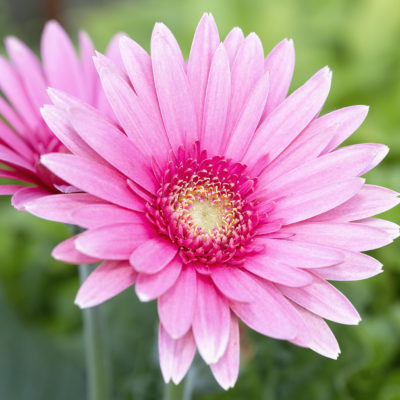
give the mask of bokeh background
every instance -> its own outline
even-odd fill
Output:
[[[44,20],[51,18],[59,18],[76,42],[78,28],[87,30],[101,52],[111,36],[118,31],[126,32],[147,49],[154,21],[164,21],[176,35],[185,55],[189,52],[191,39],[198,20],[204,11],[211,11],[216,18],[222,38],[236,24],[247,33],[254,31],[260,36],[266,52],[284,37],[294,38],[296,48],[296,68],[291,90],[296,88],[326,63],[333,69],[333,87],[323,112],[353,104],[367,104],[372,107],[366,121],[349,142],[381,142],[390,146],[391,151],[382,164],[367,176],[367,182],[400,190],[400,5],[398,0],[308,0],[302,1],[280,0],[168,0],[105,1],[0,0],[0,36],[17,35],[37,51]],[[8,198],[0,198],[0,400],[16,400],[85,399],[85,380],[81,312],[72,302],[78,287],[77,268],[50,259],[51,248],[70,235],[65,227],[12,210]],[[326,359],[312,352],[250,332],[243,331],[241,371],[236,388],[224,393],[213,380],[209,371],[200,360],[196,360],[193,379],[195,399],[204,400],[222,399],[289,400],[396,400],[400,399],[400,255],[399,242],[372,253],[384,263],[385,273],[365,281],[336,284],[358,308],[364,320],[358,327],[331,325],[341,345],[342,354],[337,361]],[[106,322],[104,329],[108,339],[113,364],[112,373],[115,400],[162,399],[163,385],[158,365],[156,341],[156,309],[154,303],[140,304],[132,289],[105,304]],[[387,213],[383,216],[400,224],[400,208]]]

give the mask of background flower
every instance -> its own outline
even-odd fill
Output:
[[[10,60],[0,56],[0,88],[5,97],[0,97],[0,114],[4,120],[0,122],[0,177],[17,181],[15,184],[3,184],[0,188],[0,194],[7,195],[12,194],[12,204],[23,211],[25,202],[44,195],[61,192],[70,192],[75,190],[49,172],[40,162],[40,155],[50,152],[67,152],[65,147],[45,124],[40,114],[40,107],[50,101],[46,91],[49,86],[63,90],[108,113],[108,106],[103,94],[98,89],[99,81],[93,65],[94,46],[85,31],[80,33],[79,40],[81,59],[77,56],[72,44],[66,33],[56,21],[50,21],[45,26],[41,42],[42,64],[25,44],[15,37],[6,38],[5,43]],[[110,44],[107,53],[113,58],[118,36]],[[55,120],[52,128],[56,129],[65,116],[59,114],[59,120]]]
[[[253,2],[245,3],[221,0],[217,2],[190,0],[186,2],[150,0],[146,2],[94,2],[65,3],[64,23],[74,37],[78,28],[83,27],[88,31],[99,49],[103,50],[115,30],[123,30],[149,50],[149,34],[155,21],[163,20],[177,36],[187,59],[194,27],[204,9],[212,11],[218,21],[220,33],[223,38],[232,26],[241,26],[245,33],[257,31],[267,52],[284,37],[292,37],[296,44],[296,68],[290,92],[307,80],[312,72],[327,64],[334,70],[333,86],[322,113],[339,107],[360,103],[372,105],[367,121],[346,143],[379,142],[390,144],[391,150],[381,165],[368,173],[368,182],[399,189],[398,163],[399,151],[398,141],[400,81],[397,74],[398,46],[396,40],[398,17],[393,0],[360,2],[334,1],[301,3],[288,1]],[[1,398],[40,398],[80,398],[84,396],[83,363],[84,359],[79,338],[81,313],[70,301],[78,287],[76,268],[49,260],[50,248],[70,234],[64,227],[11,211],[9,198],[0,199],[3,209],[0,227],[1,282],[0,303],[3,327],[0,333],[2,345],[0,385]],[[350,297],[364,319],[358,327],[330,324],[331,328],[340,339],[342,355],[334,361],[284,342],[269,339],[249,330],[241,334],[241,371],[238,384],[226,394],[215,384],[208,368],[196,364],[195,392],[198,399],[241,399],[250,395],[255,398],[306,399],[337,399],[391,398],[398,387],[398,296],[400,292],[398,274],[398,246],[394,245],[370,252],[385,264],[385,273],[368,280],[355,283],[334,283]],[[155,302],[139,303],[133,290],[128,290],[103,305],[109,315],[107,327],[112,349],[116,398],[161,398],[162,383],[154,341]],[[39,23],[33,20],[29,0],[18,9],[18,1],[0,3],[1,35],[13,33],[38,51]],[[397,207],[384,215],[386,219],[399,221]]]
[[[42,113],[49,126],[57,126],[54,132],[73,154],[49,154],[42,156],[41,163],[63,180],[94,197],[71,194],[42,197],[26,204],[26,208],[36,215],[89,228],[86,232],[64,242],[55,249],[54,256],[67,262],[85,263],[106,260],[90,275],[75,300],[82,307],[94,306],[122,291],[136,281],[136,292],[142,301],[157,299],[160,320],[159,349],[161,367],[165,381],[180,382],[190,365],[196,348],[222,387],[231,388],[237,379],[239,363],[239,336],[237,317],[254,330],[271,337],[288,340],[332,358],[338,357],[339,346],[323,318],[345,324],[357,324],[361,318],[349,301],[325,280],[360,280],[381,272],[381,263],[361,252],[384,246],[398,236],[397,224],[371,217],[398,204],[397,193],[378,186],[365,185],[360,176],[377,165],[388,152],[385,146],[371,143],[349,146],[335,150],[360,124],[367,114],[367,106],[352,106],[316,118],[330,90],[331,72],[325,67],[285,99],[293,72],[294,54],[292,41],[285,40],[278,44],[265,59],[260,39],[253,33],[244,38],[239,28],[234,28],[221,44],[213,17],[205,14],[198,25],[186,66],[175,38],[164,24],[156,24],[151,39],[151,57],[127,36],[119,40],[123,70],[99,53],[95,62],[106,96],[119,124],[68,95],[51,90],[54,106],[44,106]],[[55,125],[65,113],[69,116],[66,123]]]

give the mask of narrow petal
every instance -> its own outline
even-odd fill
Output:
[[[44,69],[50,86],[60,89],[80,98],[84,97],[84,86],[82,79],[81,68],[74,47],[66,33],[56,21],[51,21],[46,24],[43,32],[41,44],[41,51]]]
[[[85,159],[69,154],[55,154],[47,154],[41,157],[41,163],[62,179],[75,186],[95,196],[127,208],[139,211],[144,210],[144,204],[128,187],[125,177],[115,170],[111,168],[91,160]]]
[[[211,277],[214,283],[219,290],[228,298],[234,301],[241,302],[250,302],[255,299],[248,287],[243,283],[241,279],[244,272],[240,269],[235,266],[223,265],[218,266],[213,266],[211,270],[212,270]]]
[[[168,142],[164,132],[160,128],[159,124],[155,123],[152,118],[143,108],[142,103],[127,82],[121,77],[110,69],[105,67],[98,67],[98,70],[102,85],[109,102],[116,116],[124,131],[131,140],[129,147],[135,148],[135,153],[141,153],[150,156],[154,156],[161,161],[165,160],[165,149],[168,148]],[[143,157],[141,157],[144,163],[147,160]],[[105,122],[99,120],[104,126]]]
[[[158,299],[158,313],[162,324],[172,338],[177,339],[185,335],[191,327],[196,303],[196,273],[193,267],[186,265],[182,270],[175,284],[165,293]]]
[[[159,272],[169,264],[178,252],[178,246],[165,239],[160,236],[157,236],[147,241],[146,241],[136,248],[134,252],[130,256],[129,260],[131,264],[138,272],[152,274]]]
[[[137,223],[133,224],[129,223],[121,224],[101,227],[89,230],[85,232],[76,239],[76,248],[81,252],[90,256],[102,259],[115,260],[127,260],[133,251],[144,242],[148,240],[152,237],[152,233],[146,225]]]
[[[330,184],[309,192],[294,194],[278,201],[273,211],[270,216],[272,220],[276,219],[283,220],[285,225],[305,220],[335,208],[355,196],[361,189],[364,184],[365,180],[361,178],[351,178],[339,183],[334,184]]]
[[[51,192],[47,188],[37,187],[22,187],[16,192],[15,192],[12,198],[12,204],[17,210],[21,211],[25,211],[25,205],[31,201],[38,199],[44,196],[48,196]]]
[[[314,282],[307,286],[300,288],[292,288],[280,286],[280,291],[291,300],[308,310],[322,317],[332,321],[344,324],[356,325],[361,321],[360,316],[354,307],[344,295],[326,281],[314,275]]]
[[[1,75],[0,86],[1,90],[19,113],[29,128],[35,130],[38,124],[38,114],[35,108],[30,101],[25,89],[17,73],[7,60],[2,56],[0,56],[0,77]]]
[[[383,187],[371,185],[364,185],[359,193],[341,205],[313,218],[313,221],[328,221],[345,222],[358,220],[376,215],[388,210],[397,205],[400,201],[398,197],[398,193]]]
[[[11,149],[16,152],[22,157],[27,160],[32,161],[34,160],[34,156],[32,148],[26,143],[26,141],[21,138],[20,135],[10,128],[7,124],[0,121],[0,131],[1,133],[0,140],[5,144]],[[3,118],[3,115],[0,114]]]
[[[291,266],[268,257],[268,253],[262,255],[248,258],[244,264],[244,268],[250,272],[266,280],[291,287],[299,287],[309,285],[312,281],[312,277],[308,272]]]
[[[94,228],[107,225],[112,225],[118,223],[133,223],[143,221],[143,215],[121,207],[111,204],[103,204],[95,204],[85,205],[79,204],[70,211],[70,223],[86,228]]]
[[[293,304],[297,310],[300,314],[306,324],[311,337],[311,343],[309,343],[307,347],[309,347],[314,351],[322,355],[336,360],[340,352],[340,349],[336,339],[329,327],[323,319],[317,315],[295,304]],[[295,338],[292,342],[298,345],[300,345]]]
[[[209,77],[210,66],[215,52],[220,42],[218,31],[213,15],[204,13],[198,25],[193,39],[187,66],[187,74],[190,86],[192,90],[195,109],[198,116],[202,116],[207,84]],[[199,119],[198,124],[201,129],[201,122]]]
[[[282,262],[294,267],[303,268],[320,268],[335,265],[343,261],[345,257],[343,253],[339,250],[334,249],[296,240],[274,239],[263,239],[262,242],[266,248],[266,257]]]
[[[247,153],[243,162],[250,166],[254,165],[259,158],[264,154],[268,154],[270,162],[274,160],[295,138],[310,122],[320,111],[326,99],[329,92],[331,80],[331,74],[328,68],[324,68],[315,75],[301,87],[294,92],[284,101],[277,107],[273,110],[259,127]]]
[[[77,235],[62,242],[55,247],[52,252],[52,257],[58,260],[66,263],[75,264],[85,264],[98,262],[100,260],[97,258],[88,256],[78,251],[75,246],[75,240],[81,235]]]
[[[136,145],[133,141],[129,140],[123,133],[112,124],[96,112],[85,111],[78,109],[71,109],[69,114],[73,125],[85,142],[113,166],[128,177],[151,192],[155,190],[155,184],[149,164],[149,160]],[[92,134],[96,131],[96,135]]]
[[[140,300],[144,302],[154,300],[162,295],[174,285],[182,269],[182,259],[177,255],[166,267],[159,272],[153,274],[139,273],[135,287],[136,293]]]
[[[288,302],[278,290],[264,281],[263,286],[258,279],[249,273],[242,275],[242,283],[246,285],[255,298],[255,301],[250,303],[236,302],[231,302],[231,307],[237,316],[252,329],[264,335],[280,339],[293,339],[296,335],[297,330],[296,326],[296,322],[292,317],[293,312],[292,308]]]
[[[101,163],[104,161],[101,158],[78,134],[71,124],[69,116],[66,111],[55,106],[49,105],[46,104],[41,110],[42,117],[55,136],[65,145],[70,152],[78,156],[93,159]]]
[[[229,141],[229,134],[236,125],[239,118],[242,113],[242,110],[251,92],[264,73],[264,57],[263,48],[260,40],[255,33],[250,33],[246,38],[238,50],[237,55],[234,60],[231,68],[232,88],[232,95],[230,109],[227,124],[227,135],[225,135],[225,146]]]
[[[226,48],[230,63],[232,65],[235,58],[238,50],[242,45],[245,39],[244,40],[244,35],[242,31],[239,27],[234,27],[228,34],[223,42],[225,47]]]
[[[224,297],[217,292],[211,280],[208,277],[198,276],[197,283],[197,299],[193,323],[193,333],[199,353],[208,364],[217,362],[225,352],[229,337],[230,331],[230,313],[228,305]]]
[[[195,355],[196,347],[193,337],[192,332],[188,331],[185,335],[177,339],[173,339],[163,327],[160,323],[159,330],[159,351],[160,365],[164,381],[167,383],[172,379],[174,384],[178,385],[186,374],[189,369]]]
[[[25,187],[18,185],[1,185],[0,188],[0,195],[12,195],[16,192],[20,190],[20,189]]]
[[[386,146],[374,144],[359,144],[345,147],[320,157],[302,165],[301,168],[297,168],[275,179],[272,182],[262,176],[259,181],[260,187],[268,187],[268,199],[285,196],[291,193],[310,191],[324,186],[328,182],[332,184],[337,182],[341,182],[345,179],[362,175],[368,170],[377,165],[376,161],[381,160],[383,155],[387,152]]]
[[[226,390],[234,386],[238,376],[240,360],[240,347],[239,328],[237,318],[231,313],[230,334],[226,350],[224,354],[217,363],[209,365],[215,378],[222,388]]]
[[[88,204],[98,204],[102,202],[101,200],[89,194],[83,193],[72,193],[70,194],[53,194],[29,201],[25,205],[25,209],[30,213],[38,217],[49,220],[70,224],[74,223],[72,216],[72,211],[75,209]]]
[[[45,103],[49,102],[49,99],[46,93],[47,84],[45,81],[44,75],[39,61],[35,55],[25,44],[15,37],[8,37],[5,41],[7,51],[21,78],[28,93],[30,99],[35,108],[38,109]]]
[[[223,45],[221,44],[216,51],[213,58],[209,74],[204,103],[203,123],[202,128],[201,143],[208,152],[212,155],[216,155],[220,154],[226,123],[231,95],[231,80],[229,62],[227,54]]]
[[[281,233],[290,233],[295,234],[294,241],[306,242],[326,246],[346,249],[354,251],[365,251],[375,249],[387,245],[393,241],[392,236],[378,228],[355,223],[317,222],[303,222],[288,226],[281,228]]]
[[[92,272],[84,282],[78,291],[75,302],[80,308],[86,308],[98,305],[115,296],[131,286],[132,286],[136,279],[137,274],[127,261],[105,261]]]
[[[8,147],[0,144],[0,161],[1,161],[6,164],[10,164],[13,166],[20,167],[32,172],[36,172],[32,164],[24,158],[14,151]]]
[[[97,106],[96,102],[98,94],[98,78],[95,67],[93,61],[93,57],[95,54],[95,49],[93,43],[88,34],[84,31],[79,31],[79,46],[81,58],[81,66],[85,84],[86,87],[84,100],[93,105]]]
[[[238,160],[242,159],[253,137],[260,120],[261,116],[269,91],[269,76],[267,72],[261,77],[248,97],[248,99],[243,107],[232,132],[228,133],[230,136],[228,145],[225,154],[226,157]]]
[[[326,280],[343,281],[354,281],[369,278],[382,272],[382,264],[375,259],[365,254],[349,251],[345,251],[345,260],[341,263],[330,267],[320,268],[312,272]]]
[[[198,138],[197,124],[195,110],[192,94],[184,68],[184,63],[182,55],[178,45],[172,34],[165,25],[158,23],[154,27],[151,43],[151,50],[154,79],[159,103],[166,131],[171,145],[175,152],[182,145],[190,145]]]
[[[270,77],[270,92],[264,110],[262,119],[274,109],[285,99],[290,85],[293,74],[295,61],[295,55],[293,41],[290,39],[284,39],[273,48],[266,58],[264,64],[265,71],[269,71]]]

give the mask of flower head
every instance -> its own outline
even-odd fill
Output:
[[[60,92],[51,92],[58,102],[43,109],[44,118],[52,127],[60,114],[67,115],[68,125],[54,132],[73,154],[49,154],[42,157],[42,162],[50,171],[83,192],[45,197],[27,204],[28,210],[40,216],[78,225],[88,230],[59,245],[53,253],[56,258],[75,263],[103,261],[82,286],[75,302],[82,307],[90,307],[108,299],[135,283],[136,293],[143,302],[157,299],[160,320],[159,345],[161,368],[165,381],[180,382],[191,364],[196,347],[222,387],[229,388],[236,382],[239,363],[239,342],[238,319],[264,335],[287,340],[332,358],[338,357],[339,346],[324,319],[346,324],[357,324],[360,318],[354,306],[326,280],[360,280],[381,272],[381,263],[360,252],[387,245],[399,234],[395,224],[371,217],[398,204],[397,193],[381,187],[369,185],[360,176],[378,164],[387,153],[387,147],[377,144],[363,144],[337,148],[363,121],[367,113],[366,106],[352,106],[318,117],[329,91],[332,73],[325,67],[286,98],[293,71],[294,53],[292,41],[283,39],[265,58],[260,41],[254,33],[245,38],[238,28],[233,29],[221,44],[213,17],[204,14],[196,31],[187,64],[171,32],[162,24],[156,24],[151,41],[151,56],[129,38],[121,38],[120,47],[123,68],[119,68],[103,56],[98,55],[95,64],[116,121]]]
[[[0,97],[0,164],[0,178],[6,178],[18,181],[17,185],[0,185],[0,194],[13,195],[12,202],[17,209],[24,209],[24,203],[34,198],[54,193],[74,191],[75,189],[58,178],[40,163],[40,155],[51,152],[67,152],[66,147],[52,132],[44,122],[39,108],[50,101],[46,88],[50,86],[67,92],[107,113],[109,108],[102,91],[98,90],[99,80],[92,60],[94,48],[90,39],[85,32],[81,32],[79,39],[81,58],[78,59],[73,46],[64,30],[53,20],[46,24],[43,32],[41,44],[42,64],[28,47],[15,37],[8,37],[5,42],[10,61],[0,55],[0,89],[6,98]],[[118,40],[117,35],[111,43],[107,52],[112,59],[118,59],[115,50]],[[59,125],[64,123],[65,116],[61,115],[50,128],[57,131]]]

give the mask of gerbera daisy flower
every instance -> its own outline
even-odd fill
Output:
[[[10,61],[0,55],[0,89],[5,97],[0,96],[0,178],[16,180],[16,185],[3,184],[0,188],[0,195],[13,195],[12,204],[21,211],[25,202],[39,196],[76,190],[51,173],[40,162],[40,155],[49,152],[66,152],[66,148],[43,121],[39,108],[50,101],[45,89],[49,86],[63,90],[79,98],[100,109],[105,113],[109,113],[109,107],[102,91],[98,90],[100,82],[93,64],[94,47],[86,32],[80,32],[79,41],[81,57],[79,60],[73,46],[66,33],[56,21],[50,21],[45,26],[41,42],[42,63],[26,45],[15,37],[6,38],[5,43]],[[117,35],[110,43],[107,54],[118,62],[119,55],[116,51],[119,37]],[[59,114],[59,121],[54,121],[55,126],[64,122],[65,115]]]
[[[361,252],[386,245],[398,236],[398,225],[371,217],[398,204],[397,192],[367,184],[361,176],[379,163],[388,151],[386,146],[368,143],[337,148],[363,121],[369,108],[363,106],[351,106],[318,117],[330,90],[331,72],[327,67],[320,70],[302,86],[286,97],[294,66],[294,51],[292,40],[283,40],[265,58],[259,38],[253,33],[244,38],[241,30],[235,27],[221,44],[215,23],[211,15],[204,15],[196,30],[188,61],[184,60],[175,38],[165,25],[157,23],[152,34],[150,55],[131,39],[124,37],[119,41],[123,68],[119,68],[104,56],[98,55],[95,62],[104,90],[118,123],[90,107],[61,92],[50,92],[55,104],[44,106],[42,113],[49,126],[58,125],[54,133],[73,154],[49,154],[41,157],[42,164],[66,182],[93,197],[82,198],[83,194],[55,195],[30,202],[27,207],[30,212],[42,217],[79,225],[87,230],[60,244],[54,251],[54,257],[69,262],[81,263],[102,261],[80,288],[75,302],[82,307],[95,306],[134,284],[138,297],[143,301],[157,300],[159,319],[159,353],[163,378],[178,383],[186,373],[197,349],[221,386],[226,389],[234,385],[239,369],[239,320],[261,334],[307,347],[327,357],[336,358],[340,347],[324,319],[344,324],[356,324],[361,320],[355,308],[328,280],[359,280],[381,273],[381,263]]]

